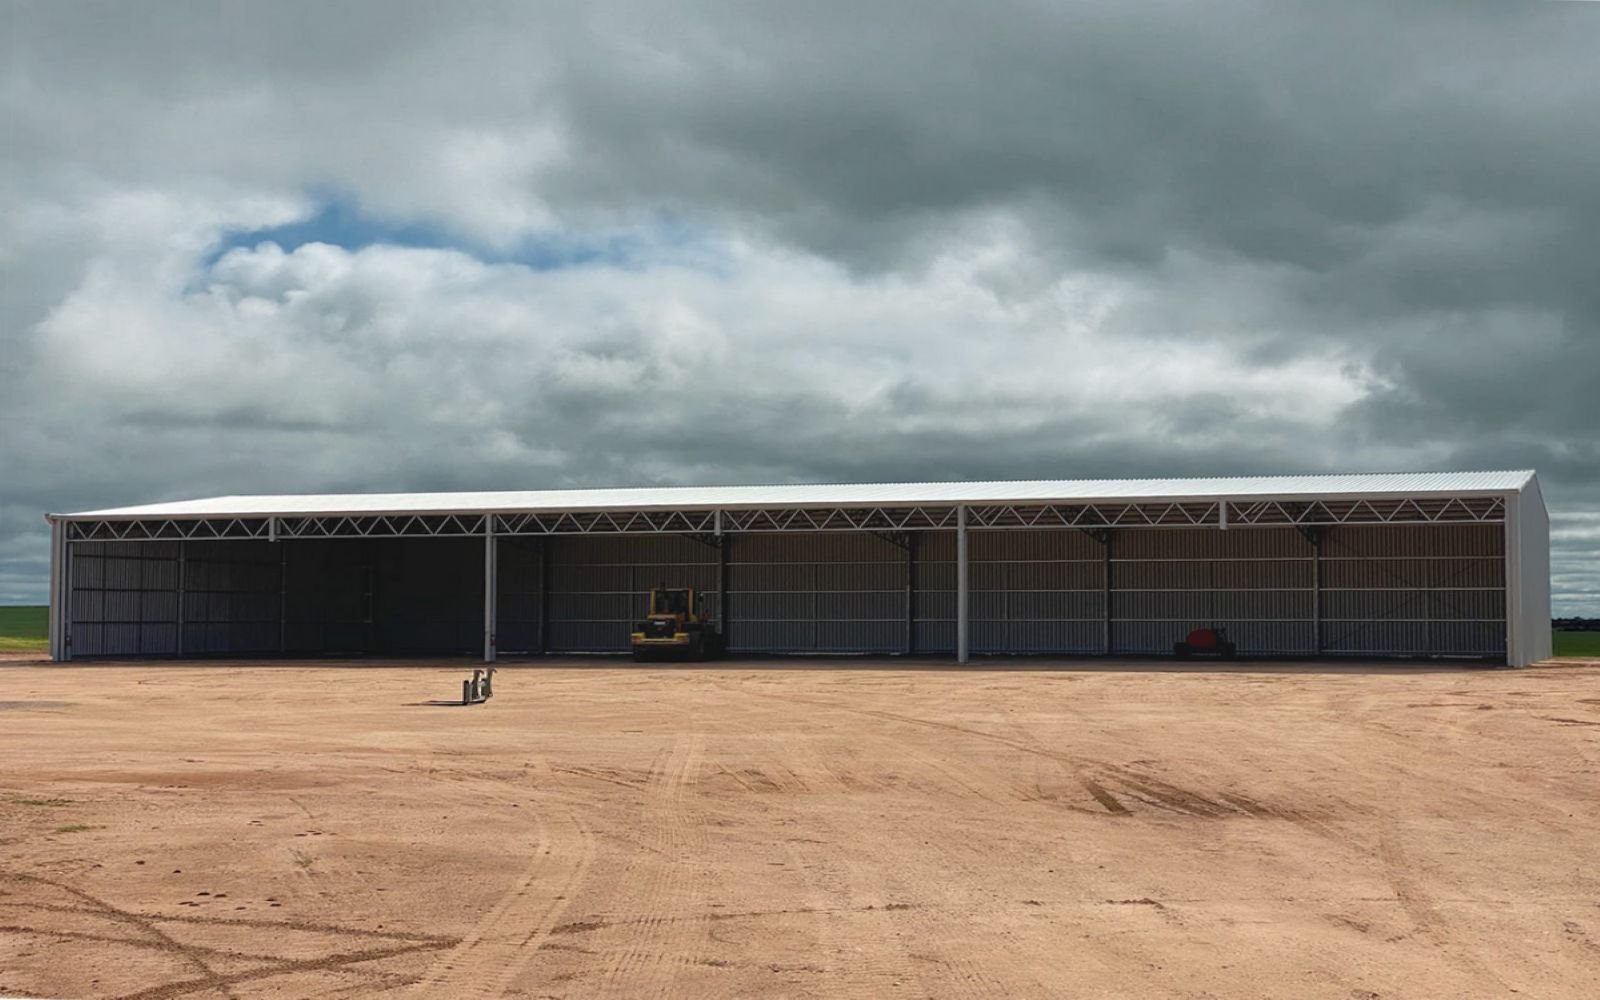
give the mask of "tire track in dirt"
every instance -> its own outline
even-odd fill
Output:
[[[200,972],[202,987],[212,989],[231,1000],[235,995],[229,988],[225,978],[213,968],[199,949],[192,948],[178,941],[159,928],[151,918],[117,907],[93,895],[66,883],[47,878],[19,873],[0,872],[0,879],[50,886],[84,902],[99,915],[135,928],[152,940],[158,950],[170,955]]]
[[[79,931],[42,929],[20,924],[0,924],[0,934],[23,934],[66,941],[73,940],[90,941],[105,944],[115,944],[144,949],[161,949],[161,943],[147,938],[133,938]],[[205,946],[187,945],[197,953],[224,959],[263,962],[281,961],[280,956]],[[98,911],[74,908],[71,912],[96,915]]]
[[[416,943],[383,948],[373,948],[310,959],[280,961],[265,967],[203,979],[174,982],[122,995],[117,1000],[167,1000],[196,993],[285,975],[312,972],[353,972],[347,966],[391,958],[438,948],[444,945],[429,943]]]
[[[994,976],[983,962],[963,953],[972,929],[964,904],[952,908],[923,901],[929,887],[943,886],[949,874],[941,864],[930,862],[928,850],[912,827],[893,824],[870,831],[869,836],[887,838],[873,853],[896,861],[894,865],[837,864],[839,845],[859,842],[863,831],[841,829],[828,813],[812,810],[800,813],[808,824],[827,828],[825,851],[796,851],[809,859],[806,868],[814,884],[835,901],[835,913],[858,917],[851,925],[853,953],[849,967],[821,970],[826,977],[824,995],[866,999],[903,992],[914,983],[923,995],[943,997],[989,997],[1019,994]],[[787,741],[802,772],[831,775],[833,790],[858,792],[868,788],[892,810],[898,797],[929,786],[955,791],[957,800],[989,810],[999,801],[987,790],[997,785],[994,776],[964,763],[945,760],[916,743],[890,732],[882,735],[893,747],[893,760],[909,768],[902,780],[868,782],[829,760],[810,739]],[[954,942],[957,947],[933,953],[912,950],[908,941]],[[873,925],[865,936],[858,916],[870,913]],[[884,761],[884,754],[873,753],[871,760]],[[964,879],[964,889],[976,884]]]
[[[1432,942],[1448,962],[1459,970],[1480,980],[1494,983],[1503,994],[1508,986],[1490,967],[1468,951],[1457,939],[1452,928],[1434,899],[1416,876],[1414,866],[1394,830],[1385,827],[1380,833],[1375,853],[1400,905],[1418,932]]]
[[[983,853],[959,838],[930,845],[923,842],[915,827],[897,827],[891,834],[899,843],[891,854],[907,859],[906,867],[892,875],[888,884],[916,903],[893,916],[914,926],[916,940],[949,944],[935,952],[910,953],[916,977],[932,996],[998,996],[1047,995],[1048,987],[1011,963],[991,961],[995,956],[1027,953],[1028,949],[1006,921],[981,919],[982,912],[1025,903],[994,898],[992,873],[985,867]],[[935,784],[984,812],[1014,796],[1006,777],[968,756],[942,757],[920,744],[892,734],[885,734]],[[950,898],[929,899],[927,890],[914,887],[930,887]],[[1070,968],[1061,965],[1062,981],[1070,980]],[[1024,742],[1032,741],[1032,735],[1016,726]]]
[[[783,845],[794,870],[803,874],[804,892],[820,968],[814,994],[842,1000],[877,1000],[893,990],[895,983],[917,982],[910,956],[899,938],[883,933],[861,934],[859,920],[869,912],[875,918],[885,900],[879,886],[867,887],[860,876],[860,863],[849,854],[860,838],[840,828],[827,804],[836,796],[881,795],[888,789],[835,755],[812,733],[785,734],[777,750],[815,791],[806,798],[779,797],[773,805],[786,811],[797,829],[810,835],[802,840],[788,838]]]
[[[928,939],[931,929],[921,903],[907,903],[915,885],[937,884],[938,872],[913,878],[850,858],[847,852],[861,842],[863,830],[842,828],[831,811],[817,807],[816,800],[777,795],[773,804],[788,811],[803,828],[819,835],[820,844],[785,843],[786,852],[806,873],[808,899],[829,901],[810,910],[820,923],[816,937],[826,963],[807,970],[818,973],[817,995],[855,1000],[871,1000],[917,988],[922,995],[944,997],[987,997],[1006,994],[982,972],[964,961],[913,953],[907,941]],[[862,770],[861,763],[885,763],[882,753],[873,753],[860,763],[828,752],[811,732],[783,739],[781,753],[804,789],[824,795],[869,795],[887,803],[906,792],[905,779]],[[899,758],[922,772],[913,780],[961,789],[963,799],[994,802],[977,783],[914,744],[889,735]],[[918,847],[873,852],[907,862],[923,850]],[[803,699],[757,691],[775,702],[786,704]],[[815,699],[813,705],[855,711],[824,699]],[[830,947],[843,930],[843,947]],[[877,829],[868,835],[886,835]]]
[[[852,1000],[877,1000],[883,991],[871,988],[859,989],[856,979],[840,979],[840,973],[852,969],[856,963],[842,958],[847,944],[838,938],[848,898],[840,868],[839,841],[814,835],[826,832],[818,827],[830,796],[860,791],[863,785],[829,763],[814,732],[799,732],[781,725],[733,721],[727,724],[746,744],[748,758],[763,777],[779,772],[778,760],[787,778],[757,784],[726,767],[721,768],[747,794],[761,795],[767,808],[787,813],[794,835],[779,838],[788,872],[799,877],[799,906],[760,912],[715,911],[711,918],[721,928],[725,921],[782,919],[786,922],[798,920],[811,941],[805,953],[814,957],[803,970],[817,976],[802,993],[814,988],[823,996]],[[706,989],[702,996],[748,995],[749,986]],[[738,964],[718,957],[705,963],[725,968]],[[725,938],[713,928],[709,931],[711,941],[721,943]],[[767,963],[769,974],[781,971],[778,965]]]
[[[955,732],[1008,746],[1025,753],[1046,757],[1064,764],[1084,789],[1109,813],[1116,815],[1126,815],[1129,811],[1086,772],[1083,761],[1073,755],[1043,747],[1036,743],[1010,737],[1002,734],[946,722],[893,712],[853,708],[824,701],[794,697],[790,700],[808,701],[813,704],[824,705],[845,711],[905,724],[939,729]]]
[[[287,930],[347,937],[363,937],[387,940],[449,945],[455,945],[460,939],[451,936],[345,927],[341,925],[295,920],[272,920],[197,916],[193,915],[171,915],[131,910],[126,912],[158,924],[176,923],[212,926],[248,927],[269,930]],[[0,907],[12,907],[45,911],[104,916],[104,911],[98,908],[6,901],[0,901]]]
[[[586,878],[595,855],[595,838],[574,813],[552,813],[548,819],[539,816],[529,863],[510,889],[453,949],[439,958],[415,984],[413,994],[419,999],[439,997],[500,997],[537,952],[539,942],[550,934],[575,892]],[[548,871],[561,882],[551,889],[540,885]],[[563,858],[572,860],[564,875],[558,875]]]
[[[841,854],[838,846],[859,842],[855,831],[845,831],[830,819],[813,816],[813,821],[826,827],[826,842],[818,852],[802,851],[799,845],[789,845],[809,860],[806,869],[809,886],[834,902],[830,911],[818,915],[822,920],[843,922],[849,954],[847,960],[824,972],[821,995],[856,1000],[871,1000],[904,992],[905,984],[926,984],[926,976],[912,957],[905,938],[879,922],[900,919],[907,908],[883,876],[882,867],[860,864],[860,859]],[[832,925],[822,935],[825,941],[837,937]],[[873,923],[863,928],[863,916]]]
[[[1000,734],[945,722],[892,712],[856,708],[826,700],[758,692],[753,692],[767,697],[803,703],[905,724],[946,730],[1006,745],[1026,753],[1047,757],[1060,762],[1066,766],[1085,790],[1109,813],[1116,815],[1127,815],[1129,810],[1090,776],[1086,774],[1081,762],[1074,756]]]
[[[669,752],[653,771],[643,812],[645,843],[656,856],[628,868],[640,882],[639,919],[621,948],[612,955],[602,978],[602,994],[635,997],[671,995],[677,977],[685,965],[705,960],[711,920],[697,893],[685,900],[684,889],[701,879],[707,841],[701,815],[692,813],[686,801],[690,789],[699,779],[704,759],[705,740],[701,733],[680,734]]]
[[[1037,982],[1019,983],[1014,977],[1001,978],[994,970],[1000,956],[1013,952],[1019,946],[1014,934],[994,928],[985,920],[983,891],[987,883],[983,873],[960,858],[961,848],[924,844],[915,830],[903,829],[895,832],[895,855],[907,859],[903,868],[881,871],[883,890],[890,898],[903,901],[886,907],[885,920],[906,925],[907,937],[920,943],[916,952],[900,943],[913,977],[930,997],[984,998],[1029,995],[1043,990]],[[998,946],[986,951],[974,940],[975,929]]]
[[[768,695],[900,723],[955,732],[1011,747],[1022,752],[1051,759],[1064,764],[1083,788],[1110,814],[1122,816],[1132,812],[1106,785],[1119,786],[1120,791],[1145,805],[1182,815],[1214,818],[1243,815],[1286,820],[1349,847],[1347,836],[1301,811],[1266,804],[1236,793],[1214,793],[1215,799],[1122,765],[1086,759],[1027,740],[962,725],[893,712],[855,708],[825,700],[782,695]]]

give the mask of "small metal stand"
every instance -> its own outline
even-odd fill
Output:
[[[495,672],[496,667],[474,669],[472,679],[463,679],[462,684],[462,706],[485,703],[492,695],[492,677]]]

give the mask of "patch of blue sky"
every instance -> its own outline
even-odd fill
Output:
[[[367,214],[354,199],[338,193],[312,192],[318,210],[306,218],[280,226],[227,232],[202,263],[207,270],[228,251],[272,242],[288,252],[308,243],[323,243],[354,251],[374,245],[456,250],[488,263],[514,264],[541,271],[590,266],[632,268],[665,265],[724,273],[728,261],[709,232],[667,214],[656,214],[631,227],[601,230],[554,228],[536,231],[504,247],[480,244],[447,227],[427,221],[399,221]]]

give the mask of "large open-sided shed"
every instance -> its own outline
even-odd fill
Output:
[[[1281,656],[1451,656],[1522,665],[1550,655],[1548,520],[1536,477],[1531,471],[1143,480],[616,489],[516,492],[222,497],[52,516],[51,656],[55,657],[457,653],[622,652],[652,586],[691,586],[703,591],[735,652],[983,654],[1162,654],[1194,627],[1223,627],[1242,653]]]

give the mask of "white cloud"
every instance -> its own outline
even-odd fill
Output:
[[[1386,13],[1381,34],[1360,18],[1273,9],[1239,33],[1224,16],[1110,7],[1062,25],[1051,8],[929,8],[916,19],[793,8],[780,23],[735,7],[689,15],[615,4],[487,10],[350,2],[287,14],[276,4],[195,15],[174,7],[11,3],[0,9],[10,60],[0,91],[0,549],[0,601],[43,592],[41,512],[184,495],[266,490],[526,486],[631,482],[1100,475],[1541,465],[1556,510],[1600,504],[1592,279],[1593,45],[1558,14]],[[281,245],[265,240],[211,257],[240,234],[314,222],[329,197],[369,222],[428,234],[436,247]],[[1585,523],[1556,521],[1558,580],[1574,596],[1596,591],[1596,540]],[[1545,57],[1483,79],[1479,68],[1510,33]],[[1342,67],[1335,87],[1310,70],[1321,60]]]

